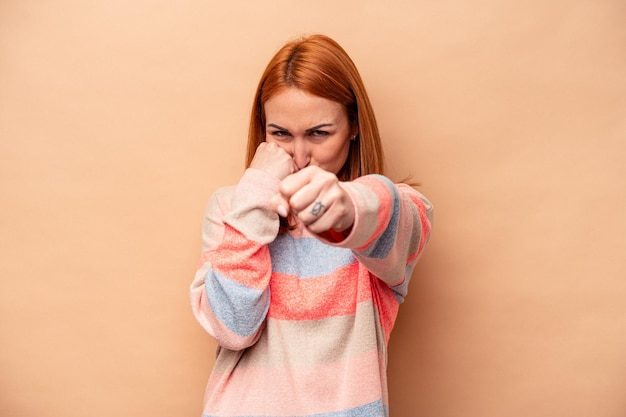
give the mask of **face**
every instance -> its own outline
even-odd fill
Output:
[[[264,106],[266,121],[266,142],[274,142],[291,155],[299,170],[309,165],[318,166],[327,171],[337,174],[343,166],[347,159],[350,145],[350,139],[356,134],[351,127],[344,106],[339,103],[311,94],[294,87],[284,89],[267,100]]]

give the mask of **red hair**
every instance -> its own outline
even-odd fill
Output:
[[[369,174],[384,174],[384,159],[381,141],[374,113],[363,83],[355,65],[343,48],[329,37],[322,35],[313,35],[286,43],[274,56],[267,65],[258,85],[252,109],[249,129],[246,166],[250,165],[259,144],[265,141],[266,122],[264,108],[265,102],[284,88],[294,87],[315,95],[343,104],[352,128],[357,134],[356,139],[351,141],[347,161],[337,175],[339,179],[345,181]]]

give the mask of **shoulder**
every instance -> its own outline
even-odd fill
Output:
[[[367,186],[369,188],[373,190],[379,190],[378,194],[388,194],[392,197],[396,195],[401,197],[404,196],[411,198],[412,200],[424,203],[428,210],[432,210],[432,205],[425,195],[419,191],[415,186],[400,182],[401,183],[395,183],[388,177],[378,174],[373,174],[358,178],[356,181]]]

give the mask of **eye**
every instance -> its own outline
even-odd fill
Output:
[[[289,132],[284,130],[270,130],[269,133],[271,136],[279,140],[284,140],[290,137],[291,136]]]
[[[321,130],[314,130],[309,132],[309,136],[310,136],[316,139],[323,139],[330,135],[331,134],[327,131]]]

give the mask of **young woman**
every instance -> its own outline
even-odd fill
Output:
[[[203,415],[207,417],[261,416],[388,417],[387,370],[387,343],[414,267],[430,236],[433,209],[424,196],[406,184],[395,184],[383,175],[383,152],[374,114],[358,71],[347,54],[335,41],[319,34],[288,43],[270,61],[260,81],[252,110],[248,142],[247,168],[237,185],[220,189],[210,198],[203,224],[203,251],[199,268],[191,287],[192,307],[197,320],[219,343],[215,365],[207,386]]]

